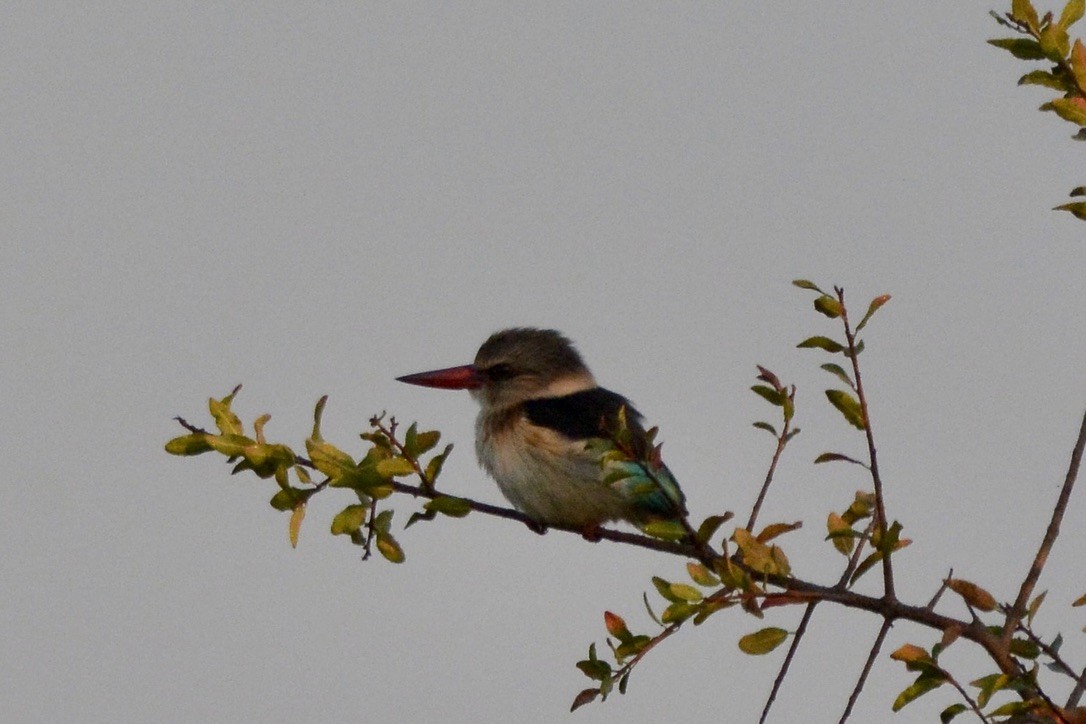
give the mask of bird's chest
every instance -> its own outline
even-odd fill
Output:
[[[600,482],[600,466],[596,459],[585,450],[584,441],[571,440],[550,429],[533,425],[521,416],[496,425],[494,420],[481,416],[477,422],[476,449],[480,464],[495,480],[504,495],[515,507],[534,519],[544,523],[583,526],[626,517],[626,502],[611,489]]]

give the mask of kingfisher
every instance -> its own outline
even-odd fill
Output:
[[[495,332],[480,346],[473,363],[397,377],[404,383],[444,389],[466,389],[481,406],[475,425],[477,459],[512,505],[537,524],[534,528],[542,532],[548,525],[578,528],[589,538],[605,521],[624,520],[640,526],[658,520],[674,520],[686,516],[684,495],[653,444],[654,431],[645,431],[641,416],[626,397],[599,386],[570,340],[555,330],[521,327]],[[622,455],[601,457],[601,440],[621,441]],[[616,449],[604,443],[602,449]]]

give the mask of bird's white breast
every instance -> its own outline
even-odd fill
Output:
[[[584,441],[571,441],[552,430],[533,425],[522,416],[505,425],[494,426],[494,420],[481,413],[476,426],[476,448],[480,464],[495,480],[505,497],[519,510],[535,520],[545,524],[584,527],[630,516],[628,504],[619,494],[600,482],[600,466],[596,459],[584,449]]]

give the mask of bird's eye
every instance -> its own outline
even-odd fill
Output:
[[[500,381],[507,380],[513,377],[517,374],[514,368],[510,365],[506,363],[498,363],[487,368],[485,374],[492,381]]]

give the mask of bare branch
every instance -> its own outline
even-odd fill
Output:
[[[892,625],[892,619],[885,618],[869,654],[859,678],[850,696],[844,712],[839,720],[840,724],[846,722],[865,684],[866,680]]]
[[[1029,600],[1046,563],[1049,554],[1060,532],[1060,526],[1074,487],[1086,443],[1086,414],[1085,412],[1076,442],[1072,451],[1071,459],[1060,494],[1044,537],[1027,575],[1022,584],[1017,597],[1007,616],[1003,629],[1002,642],[1005,647],[1009,645],[1012,636],[1026,612]]]

